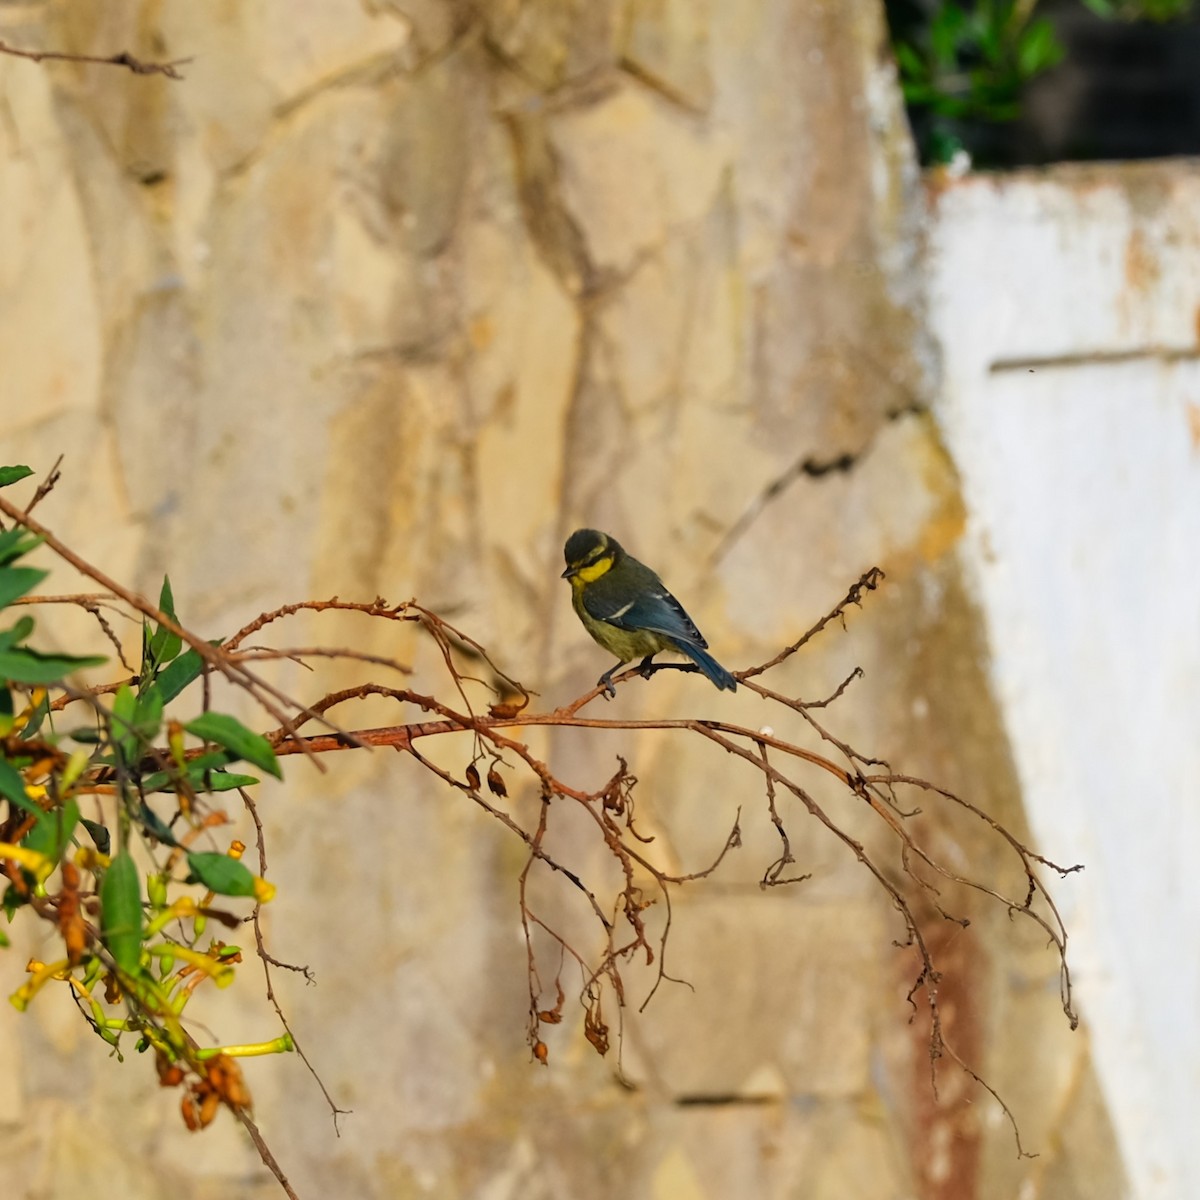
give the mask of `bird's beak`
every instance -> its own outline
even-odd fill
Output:
[[[568,567],[561,573],[560,578],[569,579],[578,574],[578,568]]]

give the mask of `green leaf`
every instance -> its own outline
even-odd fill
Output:
[[[961,139],[956,135],[944,129],[936,128],[932,131],[930,138],[929,152],[930,160],[937,163],[948,164],[964,149]]]
[[[221,769],[235,757],[230,751],[221,750],[203,754],[188,762],[182,776],[196,791],[204,791],[208,790],[205,773]],[[143,778],[141,785],[143,792],[176,791],[182,773],[177,769],[155,772]]]
[[[103,877],[100,887],[101,929],[104,942],[117,965],[126,973],[134,976],[139,971],[143,924],[143,914],[139,874],[131,855],[126,850],[113,858]]]
[[[11,882],[0,901],[0,907],[11,925],[16,911],[30,901],[30,892],[28,887],[19,888]]]
[[[41,543],[41,538],[29,533],[21,527],[0,533],[0,565],[6,565],[34,549]]]
[[[183,646],[182,639],[172,631],[159,625],[148,642],[148,656],[152,671],[176,658]],[[158,608],[173,620],[177,620],[169,577],[164,576]]]
[[[1052,23],[1046,18],[1041,18],[1031,23],[1021,37],[1017,51],[1017,64],[1020,75],[1026,79],[1046,70],[1060,62],[1064,56],[1065,50],[1057,38]]]
[[[192,876],[210,890],[220,895],[239,896],[255,896],[255,876],[243,863],[219,852],[191,852],[186,856]]]
[[[218,792],[234,790],[241,787],[254,786],[260,782],[258,778],[243,774],[232,773],[221,771],[210,771],[204,779],[202,787],[199,778],[194,785],[197,791]]]
[[[76,656],[61,654],[43,654],[28,648],[0,650],[0,678],[15,682],[35,684],[50,684],[58,682],[71,672],[82,668],[102,665],[108,660],[103,656]]]
[[[164,702],[169,703],[191,684],[204,671],[204,660],[195,649],[190,649],[171,662],[159,673],[156,681]]]
[[[13,804],[24,811],[39,818],[44,814],[43,810],[28,797],[21,774],[8,762],[0,758],[0,793]]]
[[[282,773],[273,749],[265,737],[248,729],[233,717],[226,714],[208,712],[187,723],[184,728],[193,735],[222,746],[231,751],[235,757],[248,762],[278,778],[282,778]]]
[[[158,608],[173,620],[177,620],[177,614],[174,606],[173,593],[168,575],[164,575],[163,583],[161,587]]]
[[[144,748],[153,742],[162,724],[163,702],[160,690],[153,683],[136,695],[128,684],[122,684],[114,698],[112,713],[112,739],[126,763],[133,763],[142,757]]]
[[[1192,0],[1141,0],[1141,3],[1134,6],[1135,11],[1130,15],[1135,19],[1143,18],[1151,21],[1166,22],[1177,18],[1186,17],[1192,4]]]
[[[111,712],[112,720],[112,740],[121,760],[127,763],[133,762],[137,756],[136,708],[138,699],[128,683],[121,685],[115,695]]]
[[[971,23],[971,36],[975,41],[978,55],[985,63],[994,66],[1002,63],[1006,55],[1006,48],[1015,31],[1009,29],[1011,10],[1007,13],[993,10],[986,12],[976,10],[975,20]]]
[[[164,704],[161,691],[154,683],[141,689],[137,699],[134,716],[135,726],[143,742],[152,742],[161,728]]]
[[[0,487],[4,487],[17,482],[33,474],[32,468],[24,465],[15,465],[17,466],[0,467]]]
[[[905,81],[902,85],[902,91],[905,102],[910,105],[934,105],[940,98],[941,94],[937,88],[930,84],[910,81]]]
[[[31,739],[37,736],[44,721],[49,717],[50,709],[50,695],[46,693],[27,719],[25,724],[17,736],[22,740]]]
[[[967,13],[956,4],[947,1],[938,11],[931,22],[929,32],[931,49],[938,65],[946,69],[951,69],[957,65],[959,44],[967,24]]]
[[[894,51],[902,79],[906,81],[926,81],[929,76],[928,67],[917,51],[909,44],[902,42],[897,42],[894,46]]]
[[[211,763],[199,767],[204,759],[221,757],[227,762],[230,756],[222,751],[221,755],[205,755],[191,763],[185,777],[187,784],[197,793],[213,793],[234,790],[240,787],[254,786],[261,781],[256,777],[225,771]],[[157,772],[143,780],[142,787],[145,792],[174,792],[178,790],[178,777],[165,772]]]
[[[132,727],[137,703],[136,695],[128,683],[122,683],[115,694],[112,710],[112,716],[125,727]]]
[[[2,566],[0,570],[0,608],[6,607],[15,600],[29,592],[39,583],[49,575],[48,571],[30,567]]]
[[[98,851],[103,854],[109,854],[111,846],[111,834],[107,827],[101,823],[81,817],[80,824],[86,829]]]
[[[179,843],[175,837],[169,825],[143,802],[140,807],[138,818],[144,829],[149,835],[164,844],[174,847],[179,847]]]
[[[39,813],[38,822],[25,838],[23,844],[26,848],[37,851],[53,861],[59,860],[65,851],[80,819],[78,803],[73,797],[69,797],[59,809]]]
[[[34,629],[34,619],[28,615],[24,615],[8,630],[0,632],[0,650],[7,650],[25,640]]]

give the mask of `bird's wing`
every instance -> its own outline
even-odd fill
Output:
[[[626,630],[647,630],[703,648],[707,647],[706,641],[682,606],[649,568],[643,568],[646,576],[639,579],[634,600],[628,599],[628,588],[622,589],[622,594],[614,595],[613,590],[600,586],[605,582],[604,578],[582,592],[583,605],[592,617]]]

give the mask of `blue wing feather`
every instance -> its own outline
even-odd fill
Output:
[[[669,591],[655,573],[636,560],[627,555],[622,561],[620,574],[611,571],[583,589],[580,598],[584,608],[592,618],[631,632],[646,631],[661,635],[697,664],[702,672],[720,689],[736,690],[736,679],[707,652],[707,642],[680,603]]]
[[[582,598],[588,613],[594,618],[627,630],[647,630],[661,634],[673,640],[701,648],[707,648],[706,641],[679,602],[648,568],[642,568],[650,579],[640,581],[633,599],[628,598],[629,588],[611,589],[603,587],[606,577],[584,590]]]

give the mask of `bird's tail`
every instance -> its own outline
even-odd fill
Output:
[[[679,651],[689,657],[696,663],[700,670],[718,689],[735,691],[737,684],[732,674],[723,667],[705,650],[695,645],[682,641],[676,643]]]

